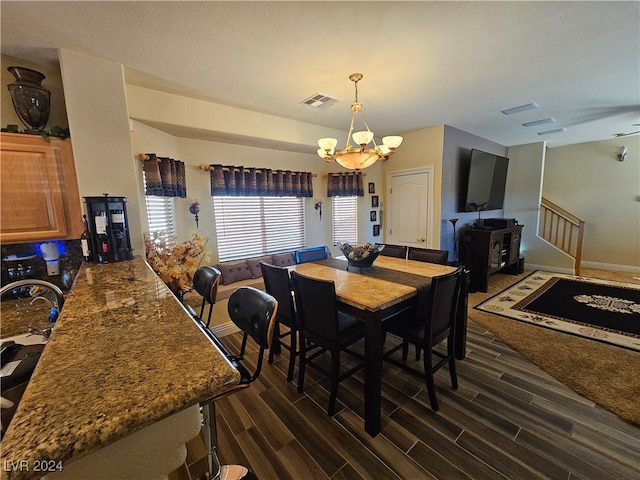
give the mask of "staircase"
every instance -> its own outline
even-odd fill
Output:
[[[581,218],[543,197],[540,206],[540,219],[538,231],[538,236],[570,256],[574,259],[574,275],[580,275],[581,259],[584,235],[585,221]]]

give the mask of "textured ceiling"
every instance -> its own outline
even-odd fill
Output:
[[[363,72],[364,78],[359,84],[359,94],[369,126],[380,136],[446,124],[508,146],[547,141],[550,147],[612,138],[615,132],[638,130],[631,125],[640,121],[640,2],[350,2],[31,2],[1,1],[1,53],[41,63],[57,62],[57,47],[124,64],[128,82],[329,127],[347,130],[354,90],[348,77],[351,72]],[[317,92],[342,100],[327,109],[315,109],[299,103]],[[500,111],[535,101],[541,108],[508,117]],[[553,117],[557,122],[536,127],[523,127],[522,123]],[[539,131],[566,127],[564,134],[540,136]]]

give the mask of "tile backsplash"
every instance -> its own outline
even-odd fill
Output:
[[[63,285],[61,275],[49,276],[47,273],[46,263],[42,257],[40,249],[40,245],[49,241],[39,241],[39,242],[5,245],[0,246],[1,256],[1,278],[2,286],[14,280],[9,279],[8,270],[10,268],[25,267],[30,266],[32,271],[28,278],[34,278],[48,281],[60,287],[64,291],[68,289]],[[80,240],[73,240],[63,241],[59,240],[53,242],[57,244],[60,255],[60,272],[66,269],[73,269],[78,270],[83,260],[80,242]],[[13,254],[35,255],[34,258],[16,261],[8,261],[4,259]]]

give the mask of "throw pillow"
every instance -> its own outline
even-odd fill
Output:
[[[273,265],[281,267],[285,267],[295,265],[295,258],[292,252],[277,254],[272,255]]]
[[[231,261],[219,263],[217,267],[220,271],[222,276],[221,283],[223,285],[227,285],[235,282],[252,278],[251,271],[245,259],[244,260]]]
[[[246,261],[252,274],[252,278],[258,278],[262,277],[262,272],[259,263],[263,261],[270,264],[272,263],[272,258],[270,254],[266,256],[256,257],[247,259]]]

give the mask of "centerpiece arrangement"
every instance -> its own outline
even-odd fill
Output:
[[[365,268],[373,268],[373,263],[380,253],[384,248],[384,245],[378,244],[372,244],[368,242],[361,246],[353,246],[346,242],[339,242],[338,247],[347,259],[348,263],[347,269],[350,267]]]
[[[184,295],[193,289],[193,276],[195,272],[202,264],[207,265],[211,260],[211,253],[206,247],[208,240],[196,234],[189,240],[182,242],[177,242],[176,238],[167,238],[164,232],[154,232],[150,235],[145,233],[144,239],[147,262],[180,301],[183,301]]]

